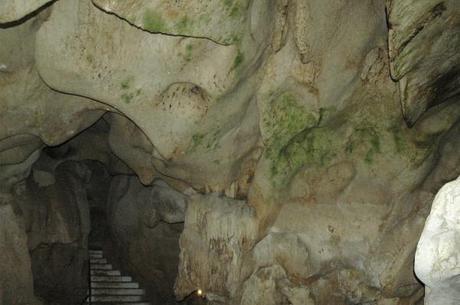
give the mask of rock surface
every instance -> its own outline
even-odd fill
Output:
[[[452,305],[460,303],[460,255],[458,250],[460,245],[460,178],[443,186],[436,196],[432,206],[431,212],[426,221],[425,226],[418,244],[415,259],[415,271],[418,277],[426,286],[425,304],[430,305]]]
[[[187,198],[183,195],[173,190],[165,183],[161,181],[155,181],[153,186],[147,187],[142,185],[137,177],[117,176],[112,180],[107,209],[108,214],[107,220],[116,245],[116,252],[124,267],[141,280],[147,289],[152,302],[164,303],[174,301],[173,289],[174,281],[176,276],[179,257],[179,236],[183,228],[184,214]]]
[[[460,93],[460,78],[459,74],[460,56],[458,50],[460,46],[460,39],[458,34],[460,30],[460,3],[454,0],[446,1],[431,0],[427,1],[403,0],[388,0],[387,5],[389,28],[389,51],[392,77],[398,82],[404,118],[412,126],[427,109],[441,103],[446,102]]]
[[[28,240],[28,248],[30,252],[34,282],[35,294],[49,302],[53,301],[55,304],[80,303],[85,297],[88,282],[87,265],[88,260],[87,245],[88,236],[90,231],[89,214],[89,207],[85,185],[86,181],[89,177],[90,171],[85,165],[71,161],[67,161],[56,166],[55,170],[48,173],[54,177],[54,183],[41,186],[34,181],[35,177],[31,176],[24,188],[19,192],[16,199],[24,215]],[[37,166],[41,165],[39,160]]]
[[[3,23],[13,22],[24,17],[29,14],[37,10],[52,0],[4,0],[0,5],[0,24]]]
[[[149,283],[153,300],[192,298],[213,304],[355,304],[400,305],[421,302],[423,290],[413,273],[414,252],[433,198],[440,186],[460,175],[459,136],[460,125],[459,80],[459,5],[457,0],[435,1],[392,0],[348,1],[324,0],[121,1],[113,0],[59,0],[39,9],[47,1],[7,1],[1,4],[0,31],[0,191],[15,198],[32,185],[43,195],[35,206],[31,197],[19,202],[27,224],[36,219],[28,231],[36,274],[54,273],[61,257],[69,257],[83,244],[90,217],[80,214],[81,225],[76,222],[85,187],[91,195],[91,206],[106,213],[113,237],[127,268]],[[65,160],[81,161],[89,159],[105,165],[108,171],[93,179],[64,166]],[[111,182],[107,207],[103,194],[81,182],[86,179],[100,186],[103,193]],[[37,249],[40,243],[63,243],[77,248]],[[73,174],[58,178],[61,166]],[[203,300],[195,294],[199,288],[206,294]],[[67,206],[60,196],[72,198]],[[7,225],[17,232],[14,221]],[[31,280],[25,269],[23,280]],[[0,260],[0,270],[7,269]]]
[[[243,201],[221,197],[216,194],[209,194],[204,196],[200,195],[193,196],[190,200],[186,214],[184,231],[180,239],[181,250],[179,272],[175,287],[176,295],[181,299],[200,289],[205,293],[207,298],[212,301],[225,302],[231,299],[238,298],[241,294],[240,288],[243,280],[250,275],[251,269],[247,265],[247,261],[250,255],[250,251],[254,245],[257,234],[257,225],[254,210]],[[192,253],[189,249],[194,249]]]
[[[7,200],[6,196],[0,195],[0,251],[1,255],[0,272],[0,300],[1,304],[36,305],[42,305],[34,296],[32,273],[30,257],[28,253],[27,242],[27,237],[25,233],[23,221],[20,216],[16,215],[11,205],[6,202],[11,200]]]

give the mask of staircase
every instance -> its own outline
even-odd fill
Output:
[[[90,264],[90,301],[85,304],[104,305],[152,305],[146,299],[144,289],[140,289],[138,283],[133,281],[130,276],[122,276],[120,270],[113,270],[112,265],[108,264],[107,260],[104,256],[102,250],[89,250]]]

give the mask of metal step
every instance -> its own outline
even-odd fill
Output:
[[[110,288],[94,288],[92,289],[91,290],[91,294],[94,295],[119,296],[117,295],[126,296],[140,296],[145,295],[145,290],[143,289],[124,289],[114,288],[116,289]]]
[[[107,259],[105,258],[90,258],[90,263],[93,264],[107,264]]]
[[[102,250],[98,250],[90,249],[88,250],[89,254],[98,254],[102,255],[103,253],[103,251]]]
[[[102,259],[103,257],[103,255],[101,254],[89,254],[90,259]]]
[[[117,270],[91,270],[91,275],[106,276],[120,276],[121,274],[121,272]]]
[[[94,282],[113,282],[111,283],[118,282],[131,282],[132,280],[131,276],[102,276],[92,275],[91,277],[91,281]]]
[[[91,296],[91,302],[121,302],[119,303],[126,302],[137,302],[144,301],[144,296],[134,295],[125,295],[111,296],[101,295],[97,295],[95,296]]]
[[[135,288],[133,289],[139,288],[139,284],[135,282],[92,282],[91,285],[92,288]]]
[[[111,264],[91,264],[91,269],[94,270],[111,270],[113,269]]]

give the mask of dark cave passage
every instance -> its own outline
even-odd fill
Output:
[[[25,213],[31,257],[35,293],[45,304],[56,305],[82,304],[82,300],[89,297],[89,286],[91,285],[91,297],[94,304],[104,301],[137,302],[141,304],[176,304],[174,293],[174,283],[177,273],[179,254],[179,237],[182,231],[187,198],[158,178],[150,185],[143,185],[128,167],[109,151],[104,151],[108,140],[108,127],[106,121],[101,120],[69,142],[56,147],[47,147],[33,166],[30,175],[20,189],[21,207]],[[94,252],[102,251],[105,261],[102,265],[98,260],[90,262]],[[100,143],[92,150],[87,150],[85,142]],[[196,303],[192,298],[181,303]]]

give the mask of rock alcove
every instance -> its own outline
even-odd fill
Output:
[[[457,0],[435,1],[395,0],[347,1],[325,0],[226,0],[206,1],[63,0],[5,1],[0,4],[0,305],[81,304],[87,296],[90,279],[105,272],[91,270],[90,263],[108,258],[112,271],[130,275],[141,288],[149,304],[329,305],[334,304],[413,305],[426,304],[458,305],[457,286],[458,214],[455,182],[443,187],[451,195],[438,195],[424,229],[434,198],[442,186],[460,176],[460,4]],[[440,229],[445,229],[439,242],[429,242]],[[438,246],[447,256],[434,255]]]

